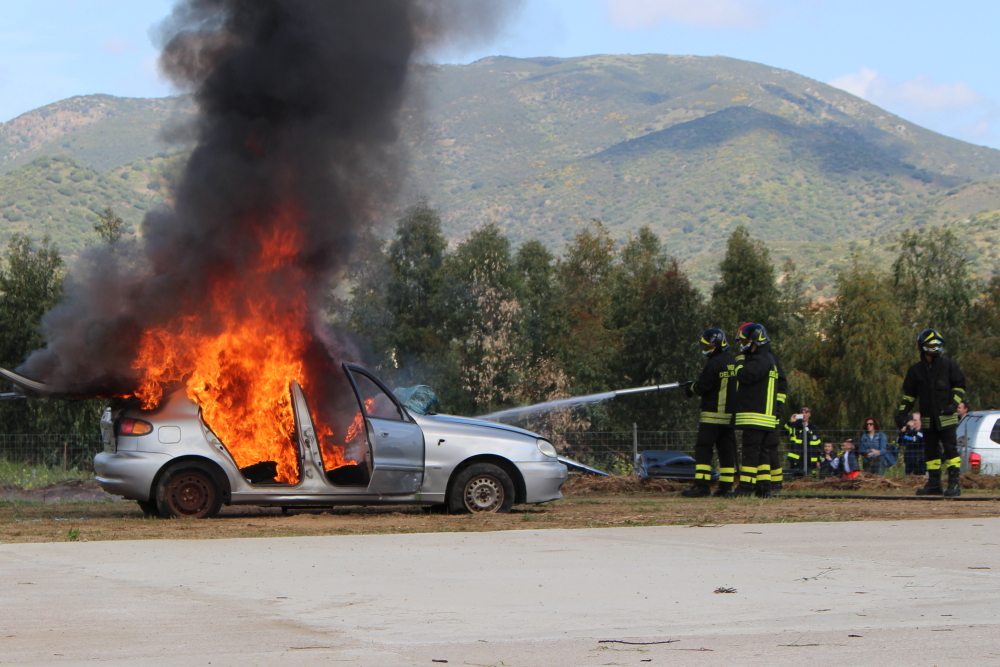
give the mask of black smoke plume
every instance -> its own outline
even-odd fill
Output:
[[[169,207],[146,215],[139,244],[117,248],[93,247],[82,256],[67,281],[66,298],[42,320],[48,346],[33,353],[19,370],[64,392],[94,395],[124,395],[134,388],[138,371],[131,367],[143,332],[165,324],[179,312],[205,314],[194,326],[209,334],[219,323],[212,321],[207,286],[221,274],[238,286],[240,275],[286,222],[290,201],[303,238],[294,265],[306,275],[307,303],[317,312],[333,276],[345,265],[357,232],[393,201],[403,174],[397,117],[408,91],[408,77],[413,61],[437,47],[451,47],[489,36],[505,13],[518,3],[500,0],[187,0],[179,2],[157,31],[162,42],[161,69],[181,90],[192,92],[199,109],[193,130],[197,141]],[[239,302],[252,313],[256,295],[243,294]],[[288,287],[285,276],[274,276],[275,294]]]

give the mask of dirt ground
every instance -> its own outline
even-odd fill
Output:
[[[291,511],[287,516],[275,508],[228,507],[214,520],[167,520],[144,517],[135,503],[109,500],[85,500],[89,491],[91,497],[102,497],[92,483],[76,483],[64,493],[54,487],[27,499],[0,500],[0,543],[148,539],[195,539],[325,535],[479,531],[626,526],[687,525],[692,527],[732,524],[813,521],[897,520],[1000,517],[1000,480],[990,477],[966,476],[963,497],[982,501],[913,500],[912,491],[923,482],[918,478],[803,481],[785,485],[787,492],[778,499],[685,499],[677,493],[687,485],[664,482],[643,483],[631,478],[577,478],[566,484],[564,499],[540,505],[519,506],[508,515],[451,515],[426,513],[419,508],[347,507],[324,510]],[[879,500],[850,497],[860,495],[899,496],[899,500]],[[835,498],[800,497],[807,494],[848,496]]]

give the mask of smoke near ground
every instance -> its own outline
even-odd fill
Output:
[[[262,258],[278,255],[263,291],[282,296],[298,289],[309,311],[317,314],[332,278],[345,265],[359,230],[394,201],[404,171],[397,120],[413,62],[438,47],[450,47],[488,38],[516,3],[502,0],[366,0],[362,3],[321,0],[184,0],[157,30],[162,44],[161,69],[183,91],[192,91],[200,110],[193,132],[197,142],[169,208],[150,213],[145,219],[139,244],[91,248],[82,256],[67,283],[65,300],[42,319],[48,346],[33,353],[19,370],[62,391],[96,395],[126,395],[133,390],[142,370],[132,367],[144,333],[177,324],[178,313],[184,314],[183,327],[206,336],[224,325],[213,316],[219,285],[229,285],[242,316],[254,318],[261,294],[240,294],[243,278],[249,272],[260,273]]]

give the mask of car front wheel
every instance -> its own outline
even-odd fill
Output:
[[[454,480],[449,493],[449,510],[454,513],[479,513],[483,512],[500,513],[508,513],[513,506],[515,493],[513,483],[509,475],[501,468],[493,464],[481,463],[470,466],[459,473]]]
[[[222,495],[212,472],[204,466],[197,463],[182,463],[174,466],[165,472],[157,488],[156,503],[160,515],[166,518],[210,518],[218,514],[222,504]]]

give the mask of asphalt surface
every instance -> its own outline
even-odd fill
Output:
[[[282,538],[0,545],[0,664],[65,665],[431,665],[438,661],[464,665],[769,665],[829,664],[895,666],[1000,664],[1000,518],[966,520],[777,524]]]

